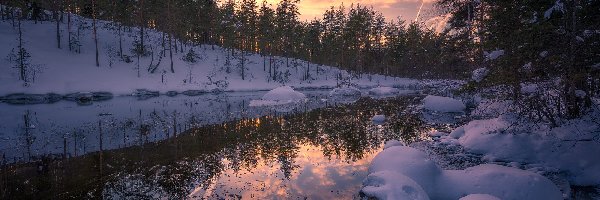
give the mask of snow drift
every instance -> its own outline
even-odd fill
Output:
[[[399,146],[391,146],[379,153],[373,160],[369,168],[369,175],[363,183],[362,193],[370,197],[375,197],[383,199],[392,199],[396,198],[403,199],[458,199],[463,198],[472,199],[478,196],[495,197],[506,200],[532,199],[561,200],[562,195],[559,189],[550,180],[536,173],[513,168],[496,165],[486,164],[468,168],[464,170],[443,170],[424,153],[411,147]],[[469,193],[478,195],[468,197]]]

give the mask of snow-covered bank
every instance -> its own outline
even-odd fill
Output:
[[[528,199],[563,199],[560,190],[548,179],[538,174],[520,169],[488,164],[471,167],[464,170],[443,170],[422,152],[414,148],[402,146],[391,146],[378,154],[373,160],[369,168],[370,175],[364,180],[362,192],[369,197],[375,197],[379,199],[459,199],[471,194],[483,194],[507,200]]]
[[[420,81],[411,79],[388,77],[380,75],[363,75],[359,77],[352,76],[349,72],[332,67],[314,64],[301,60],[276,57],[272,59],[248,52],[243,58],[240,51],[231,56],[232,51],[215,46],[207,45],[199,46],[188,44],[173,53],[173,72],[171,72],[170,57],[162,51],[162,33],[154,30],[147,30],[146,45],[149,52],[148,56],[137,57],[132,53],[133,45],[137,40],[138,28],[133,28],[129,31],[124,31],[121,40],[126,61],[118,57],[119,38],[112,23],[107,21],[98,21],[99,54],[100,66],[95,66],[95,50],[91,28],[81,28],[79,37],[80,52],[69,51],[67,39],[62,39],[62,49],[57,49],[54,37],[50,40],[48,36],[56,34],[56,24],[42,21],[35,25],[32,21],[22,21],[23,35],[26,50],[31,54],[30,62],[34,65],[29,70],[34,81],[25,85],[19,78],[19,71],[15,68],[9,67],[15,64],[7,59],[0,59],[0,66],[7,66],[7,73],[0,74],[0,96],[16,93],[38,94],[55,93],[63,95],[80,92],[109,92],[115,95],[129,95],[140,89],[165,93],[172,91],[180,92],[193,90],[202,91],[267,91],[284,85],[299,89],[330,89],[349,83],[359,88],[370,88],[384,86],[404,88],[409,87],[419,87]],[[17,45],[18,32],[9,21],[0,21],[0,47],[0,57],[6,58]],[[90,25],[91,20],[73,16],[73,25]],[[197,58],[195,62],[185,61],[184,57],[193,50]],[[68,32],[66,24],[61,24],[61,31],[64,38]],[[148,71],[157,66],[152,74]]]
[[[484,155],[484,158],[490,161],[500,160],[539,165],[540,170],[546,170],[566,173],[571,184],[578,185],[600,185],[600,160],[596,159],[600,152],[600,145],[597,137],[600,127],[597,121],[598,113],[593,113],[583,118],[571,121],[560,127],[550,129],[538,124],[517,124],[515,117],[510,115],[503,115],[496,118],[481,120],[476,120],[458,128],[445,138],[446,142],[459,144],[471,152]]]
[[[581,196],[578,187],[600,188],[600,161],[596,158],[600,153],[600,114],[599,99],[594,99],[592,109],[581,118],[563,121],[558,128],[514,114],[521,108],[509,101],[475,98],[475,109],[465,109],[466,99],[435,96],[430,95],[423,100],[422,106],[414,108],[423,112],[423,120],[433,127],[440,127],[440,129],[432,128],[424,132],[431,140],[408,144],[392,141],[388,142],[371,164],[369,177],[365,179],[362,192],[367,196],[382,199],[541,199],[560,199]],[[427,116],[432,114],[447,116],[452,119],[478,119],[469,121],[455,120],[450,122],[441,120],[430,120]],[[598,192],[583,193],[583,198],[597,197]]]

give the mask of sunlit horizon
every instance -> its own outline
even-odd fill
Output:
[[[423,9],[421,13],[421,19],[426,12],[432,8],[433,0],[356,0],[349,1],[345,0],[300,0],[298,5],[300,14],[300,20],[305,21],[309,21],[313,19],[321,19],[324,12],[332,7],[337,8],[342,5],[347,9],[352,5],[360,4],[362,6],[366,6],[371,7],[375,10],[382,13],[388,21],[397,19],[399,17],[406,21],[411,21],[415,19],[422,3],[424,3]],[[275,7],[280,0],[267,0],[268,3]],[[256,3],[258,4],[262,4],[262,0]]]

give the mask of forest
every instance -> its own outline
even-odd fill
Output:
[[[173,73],[173,52],[184,51],[182,46],[206,44],[217,45],[230,50],[229,56],[243,61],[248,53],[258,53],[264,57],[263,68],[268,68],[273,80],[277,80],[277,74],[268,60],[278,56],[305,60],[308,67],[313,63],[332,66],[351,71],[357,76],[367,73],[419,78],[468,78],[473,70],[477,69],[491,75],[483,81],[475,81],[463,88],[462,92],[473,92],[479,88],[502,87],[509,88],[506,97],[521,102],[538,117],[557,125],[559,118],[576,118],[592,105],[591,98],[600,93],[600,50],[599,46],[600,32],[600,2],[591,0],[581,1],[486,1],[440,0],[436,1],[436,12],[443,13],[448,17],[446,28],[438,32],[416,21],[407,22],[401,18],[388,20],[379,12],[369,7],[357,4],[334,6],[324,12],[322,18],[305,21],[299,21],[298,0],[284,0],[275,5],[253,0],[230,1],[196,0],[170,1],[154,0],[88,1],[66,0],[36,1],[31,2],[3,0],[1,4],[10,5],[1,12],[2,19],[11,19],[14,27],[16,19],[48,20],[56,22],[59,49],[61,37],[60,26],[66,19],[69,49],[76,47],[78,41],[75,36],[84,25],[71,23],[71,15],[75,14],[98,20],[109,20],[116,37],[121,38],[125,32],[132,32],[131,27],[139,27],[134,44],[120,44],[117,51],[120,61],[130,61],[132,57],[153,55],[153,51],[161,51],[161,58],[170,55]],[[556,95],[549,95],[545,92],[531,96],[520,95],[523,83],[539,83],[550,89],[558,90]],[[161,49],[150,49],[145,37],[148,28],[162,31]],[[122,45],[134,45],[133,50],[124,49]],[[187,52],[190,60],[194,58],[196,52]],[[14,8],[21,8],[24,12],[14,12]]]

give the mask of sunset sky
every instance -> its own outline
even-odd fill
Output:
[[[422,0],[300,0],[299,6],[300,16],[300,20],[310,20],[316,17],[321,19],[323,12],[333,6],[338,6],[343,3],[346,8],[350,7],[351,3],[371,6],[376,10],[383,13],[387,20],[395,19],[400,16],[407,21],[414,20],[421,5]],[[424,0],[425,3],[422,14],[431,7],[433,0]],[[270,4],[276,5],[280,0],[267,0]]]

